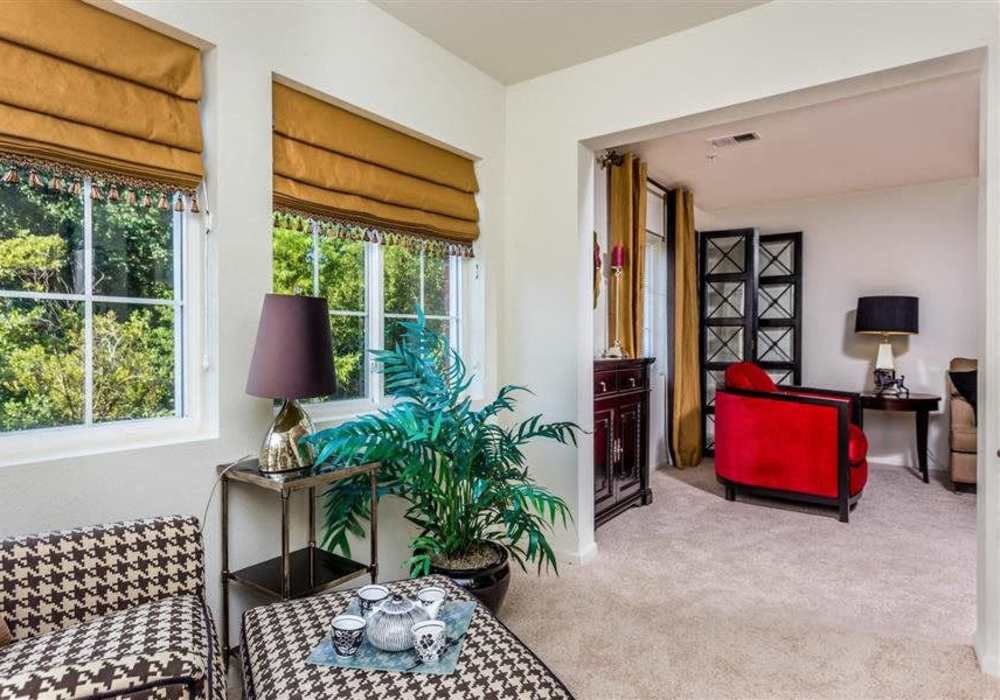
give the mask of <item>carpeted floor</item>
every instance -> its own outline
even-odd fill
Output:
[[[868,486],[848,525],[839,523],[833,511],[783,506],[773,501],[724,501],[710,462],[690,471],[658,471],[653,477],[654,504],[629,511],[597,531],[598,557],[583,565],[561,567],[561,577],[516,575],[501,618],[554,669],[580,700],[626,698],[1000,698],[1000,684],[979,672],[971,645],[975,626],[975,494],[953,494],[935,473],[929,486],[902,466],[872,465]]]

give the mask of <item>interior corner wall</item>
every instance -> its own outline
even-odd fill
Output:
[[[0,536],[173,513],[202,515],[214,481],[215,466],[255,452],[272,415],[270,402],[246,396],[244,389],[263,295],[271,290],[272,135],[271,112],[272,72],[286,77],[436,141],[476,156],[482,233],[476,252],[485,279],[486,391],[497,385],[497,325],[503,259],[504,87],[368,2],[238,1],[191,3],[185,0],[128,0],[123,8],[161,27],[176,29],[214,46],[205,53],[205,98],[202,108],[206,147],[206,167],[213,223],[211,236],[215,268],[213,318],[219,340],[217,356],[219,433],[216,439],[83,457],[0,467]],[[278,555],[280,548],[280,500],[235,485],[230,516],[232,565],[236,568]],[[380,574],[386,579],[406,577],[401,565],[408,539],[397,507],[389,504],[380,510]],[[218,492],[205,523],[207,592],[210,603],[219,615],[220,538]],[[305,500],[293,497],[292,546],[306,542]],[[241,606],[263,601],[236,588],[232,631],[238,634]],[[367,548],[360,547],[354,555],[365,561]]]
[[[977,357],[976,286],[979,179],[972,178],[812,199],[777,202],[758,206],[695,212],[698,230],[753,227],[762,234],[803,231],[802,357],[803,385],[855,391],[871,388],[873,363],[878,338],[853,333],[854,313],[859,295],[916,295],[920,301],[920,334],[892,340],[897,366],[911,391],[947,397],[946,372],[952,357]],[[916,466],[917,462],[913,414],[867,411],[863,421],[870,444],[869,461]],[[942,411],[930,416],[929,453],[931,468],[947,469],[949,456],[947,405],[942,401]]]

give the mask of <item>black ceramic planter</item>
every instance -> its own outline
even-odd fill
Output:
[[[489,545],[496,550],[500,557],[499,562],[489,566],[477,569],[449,569],[432,565],[430,573],[444,575],[450,578],[458,585],[474,594],[490,611],[496,614],[502,604],[507,592],[510,580],[509,555],[505,548],[491,541]]]

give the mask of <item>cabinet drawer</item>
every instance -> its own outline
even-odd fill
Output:
[[[611,371],[605,372],[597,372],[594,376],[594,395],[598,396],[616,391],[616,372]]]
[[[618,391],[627,391],[635,389],[646,389],[646,372],[643,368],[634,370],[622,370],[617,372],[616,385]]]

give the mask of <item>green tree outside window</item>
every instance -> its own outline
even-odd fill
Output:
[[[272,229],[273,289],[275,293],[323,296],[328,300],[338,386],[335,395],[319,398],[316,402],[363,398],[369,396],[369,381],[372,369],[366,359],[375,342],[367,335],[373,304],[382,304],[382,347],[393,348],[402,335],[404,321],[414,318],[416,306],[426,306],[429,326],[446,338],[453,336],[458,323],[452,309],[453,266],[458,265],[450,259],[427,255],[417,249],[395,245],[379,246],[361,241],[330,236],[316,229],[299,230],[277,226]],[[369,255],[378,255],[381,262],[381,297],[376,299],[370,293],[368,275]]]
[[[91,252],[86,251],[85,210],[87,203],[82,196],[31,187],[23,177],[18,184],[0,185],[0,432],[83,424],[89,419],[92,423],[176,415],[180,397],[176,396],[177,315],[174,302],[180,291],[175,289],[174,212],[101,200],[92,202]],[[88,354],[92,371],[92,386],[85,386]],[[87,339],[88,290],[91,294],[89,349]],[[40,174],[47,183],[49,173]]]

